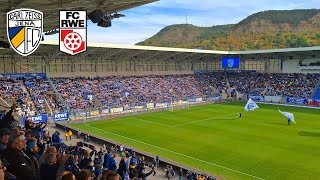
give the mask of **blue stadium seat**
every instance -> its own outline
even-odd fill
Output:
[[[314,99],[320,99],[320,85],[319,85],[314,93],[312,97]]]

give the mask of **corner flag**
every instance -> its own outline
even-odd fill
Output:
[[[247,103],[244,109],[246,110],[244,111],[249,111],[249,110],[253,111],[258,108],[259,108],[257,104],[250,98]]]
[[[278,111],[286,117],[288,118],[288,121],[292,121],[293,122],[296,124],[296,122],[294,120],[294,115],[291,113],[287,112],[283,112],[278,109]]]

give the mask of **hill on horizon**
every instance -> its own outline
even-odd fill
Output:
[[[299,9],[297,10],[274,10],[259,12],[251,15],[236,24],[219,25],[208,27],[201,27],[188,24],[180,24],[167,26],[161,30],[155,35],[144,41],[137,43],[137,45],[184,48],[216,50],[256,50],[263,49],[286,48],[318,46],[320,46],[320,9]]]

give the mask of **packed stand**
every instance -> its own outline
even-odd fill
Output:
[[[139,105],[151,102],[167,102],[176,101],[182,99],[186,100],[190,98],[209,96],[216,96],[224,92],[228,94],[238,92],[245,94],[256,95],[284,96],[305,98],[311,97],[314,89],[320,78],[320,74],[274,74],[251,72],[220,71],[207,74],[181,75],[152,76],[108,77],[84,78],[85,77],[69,78],[52,78],[53,84],[58,92],[71,110],[90,110],[93,108],[100,109],[108,107],[123,107]],[[28,93],[23,90],[22,80],[11,78],[0,78],[1,83],[0,87],[1,97],[6,100],[15,100],[25,109],[32,108],[33,101],[40,113],[45,113],[43,101],[46,100],[53,111],[61,111],[65,109],[57,105],[65,103],[59,102],[55,92],[48,81],[45,79],[35,79],[37,78],[26,79],[25,84],[29,92],[31,99],[29,99]]]
[[[24,82],[27,88],[31,98],[38,109],[39,110],[38,114],[45,113],[46,113],[45,106],[45,102],[46,100],[48,104],[53,112],[59,111],[63,111],[61,106],[59,106],[58,99],[55,94],[53,87],[50,85],[49,81],[45,78],[26,78]]]
[[[16,122],[12,114],[16,109],[16,105],[14,104],[4,118],[0,120],[0,180],[8,179],[13,180],[67,180],[71,179],[76,180],[85,180],[89,179],[100,180],[120,180],[139,179],[146,180],[148,177],[157,175],[157,168],[160,168],[159,164],[160,160],[159,156],[155,157],[152,162],[147,162],[143,156],[137,156],[132,148],[127,148],[122,145],[114,147],[113,146],[107,147],[104,145],[99,149],[80,141],[73,145],[67,146],[62,139],[60,132],[56,131],[51,136],[47,130],[46,124],[42,123],[35,124],[31,119],[27,119],[24,128]],[[172,166],[168,165],[165,169],[167,178],[187,176],[193,180],[201,178],[208,180],[215,179],[212,177],[205,178],[205,175],[199,175],[189,172],[185,174],[173,170]],[[71,140],[72,131],[65,129],[66,137],[71,136],[65,142]],[[81,131],[76,135],[81,139]],[[118,156],[122,159],[117,164]],[[86,135],[86,141],[90,141]]]
[[[92,98],[90,98],[93,94],[92,88],[90,87],[94,84],[93,83],[90,79],[82,78],[52,78],[53,83],[56,87],[57,91],[60,93],[67,103],[68,104],[67,106],[73,109],[82,110],[88,109],[94,107],[93,103]]]
[[[31,114],[36,110],[33,105],[33,103],[23,85],[23,79],[18,78],[6,77],[0,77],[0,97],[8,103],[10,104],[15,103],[17,103],[21,109],[20,111],[20,115]]]
[[[221,90],[226,90],[230,88],[235,88],[238,92],[243,93],[254,95],[265,95],[278,96],[299,97],[304,98],[311,97],[314,89],[320,78],[320,74],[289,74],[285,73],[277,74],[260,73],[252,72],[216,72],[209,75],[203,75],[197,78],[206,80],[207,79],[214,79],[210,85],[213,86],[218,84]],[[223,83],[220,79],[224,79]],[[202,78],[205,76],[207,78]]]
[[[198,96],[202,96],[204,95],[195,87],[200,86],[196,79],[193,75],[183,75],[179,76],[158,76],[136,77],[128,77],[124,79],[125,84],[124,86],[128,91],[132,92],[136,99],[140,102],[170,102],[174,100],[176,101],[180,99],[184,99],[191,98]]]
[[[122,106],[131,105],[135,103],[131,98],[129,98],[130,93],[126,95],[126,91],[124,91],[124,86],[126,86],[126,79],[124,79],[120,77],[99,77],[92,79],[92,84],[93,82],[92,88],[96,98],[100,101],[103,107],[117,107]]]

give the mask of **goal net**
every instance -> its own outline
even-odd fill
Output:
[[[170,103],[168,109],[170,111],[180,110],[185,109],[189,109],[190,107],[189,103],[188,101],[184,101],[178,100],[180,101],[176,102],[175,101]]]

